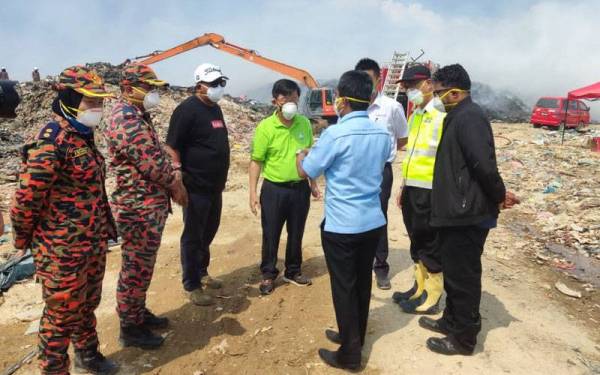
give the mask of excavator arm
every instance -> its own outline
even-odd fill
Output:
[[[179,54],[201,46],[209,45],[214,48],[220,50],[275,71],[304,83],[309,88],[314,89],[319,87],[317,82],[307,71],[273,60],[260,56],[256,51],[248,49],[226,42],[223,36],[213,33],[208,33],[165,51],[157,51],[142,60],[134,61],[136,63],[149,65],[169,58]]]

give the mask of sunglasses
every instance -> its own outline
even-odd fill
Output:
[[[222,87],[226,87],[227,81],[223,79],[220,79],[210,83],[206,83],[207,86],[215,88],[220,86]]]

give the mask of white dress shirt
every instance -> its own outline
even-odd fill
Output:
[[[408,138],[408,127],[406,117],[402,105],[398,102],[380,93],[379,93],[374,102],[368,107],[367,111],[370,119],[375,122],[383,126],[387,129],[392,141],[392,147],[390,156],[387,162],[391,163],[395,160],[397,153],[397,140],[400,138]]]

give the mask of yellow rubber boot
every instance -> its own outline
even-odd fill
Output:
[[[410,300],[418,299],[422,295],[424,288],[424,284],[427,271],[421,262],[414,264],[414,275],[415,279],[414,284],[411,289],[403,292],[393,292],[392,298],[395,303],[399,303],[404,302]]]
[[[415,280],[417,287],[416,292],[408,300],[414,300],[420,298],[425,288],[425,284],[426,280],[427,270],[420,260],[415,266]]]
[[[439,309],[438,304],[443,292],[444,288],[443,280],[443,276],[442,271],[438,273],[427,273],[427,277],[425,281],[425,292],[426,298],[423,303],[416,307],[415,312],[423,314],[433,314],[437,313]]]

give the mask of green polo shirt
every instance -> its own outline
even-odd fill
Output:
[[[262,175],[266,179],[273,182],[289,182],[302,180],[298,174],[296,164],[296,154],[297,150],[311,147],[313,143],[312,128],[309,119],[301,115],[297,115],[293,118],[293,122],[290,127],[285,126],[279,119],[276,113],[260,122],[256,129],[252,143],[251,155],[251,159],[263,163]]]

